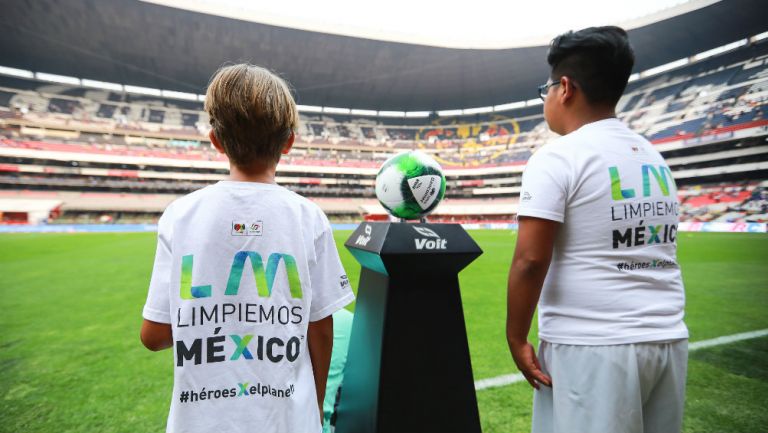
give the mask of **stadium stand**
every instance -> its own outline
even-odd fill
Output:
[[[215,152],[206,138],[208,120],[200,102],[109,91],[0,76],[0,192],[19,195],[24,191],[47,195],[63,203],[58,221],[82,220],[111,222],[153,220],[172,199],[227,176],[227,159]],[[448,199],[433,218],[448,221],[508,221],[514,218],[522,171],[532,152],[555,136],[547,130],[539,105],[495,113],[415,118],[392,118],[323,113],[302,113],[299,135],[293,151],[280,163],[278,182],[299,193],[317,200],[333,219],[354,221],[364,214],[373,219],[386,217],[374,199],[373,186],[377,167],[395,152],[417,148],[432,155],[445,167],[448,184]],[[763,41],[667,72],[631,82],[619,105],[619,116],[635,130],[649,138],[665,156],[680,186],[682,221],[765,221],[765,182],[768,172],[768,119],[764,116],[768,97],[768,43]]]
[[[682,209],[681,221],[722,222],[736,223],[741,222],[754,222],[761,223],[768,222],[768,182],[764,181],[760,183],[756,182],[728,183],[710,184],[685,187],[678,191]]]

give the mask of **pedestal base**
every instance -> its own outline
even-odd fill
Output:
[[[406,433],[410,432],[461,433],[481,432],[458,280],[458,271],[480,254],[480,250],[459,225],[416,225],[430,230],[418,232],[409,224],[387,224],[385,228],[368,229],[369,234],[382,233],[383,241],[372,243],[379,252],[367,250],[354,252],[356,257],[364,256],[368,266],[362,269],[355,315],[337,417],[336,433]],[[430,232],[446,245],[445,249],[429,251],[411,251],[409,247]],[[358,231],[366,232],[362,225],[347,243],[352,250]],[[376,254],[381,260],[381,266],[365,254]]]

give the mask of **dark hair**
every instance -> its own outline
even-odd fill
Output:
[[[552,69],[551,78],[558,79],[563,76],[573,79],[591,104],[615,106],[625,89],[634,64],[634,54],[625,29],[613,26],[592,27],[574,32],[570,31],[554,38],[550,45],[547,60]]]

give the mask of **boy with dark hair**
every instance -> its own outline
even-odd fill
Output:
[[[323,400],[333,341],[333,313],[354,299],[338,254],[328,220],[315,204],[275,184],[275,170],[281,155],[290,152],[299,115],[286,82],[264,68],[242,64],[221,68],[209,83],[205,104],[212,128],[209,137],[215,148],[230,159],[230,179],[204,188],[179,199],[169,205],[158,223],[158,244],[141,333],[142,343],[152,351],[174,347],[174,387],[167,432],[321,432]]]
[[[604,107],[613,110],[625,90],[634,62],[634,55],[625,31],[618,27],[586,28],[578,32],[569,32],[555,38],[552,42],[546,59],[551,68],[553,77],[569,77],[580,85],[583,93],[590,104]]]
[[[552,69],[549,81],[538,89],[544,102],[544,116],[551,130],[563,136],[543,147],[530,158],[522,180],[518,239],[508,281],[507,339],[514,361],[534,389],[533,432],[672,432],[681,430],[684,402],[688,330],[683,322],[684,290],[676,255],[678,208],[675,184],[668,166],[652,145],[616,118],[615,107],[625,88],[635,59],[625,31],[617,27],[597,27],[564,34],[553,39],[547,59]],[[537,302],[539,309],[539,356],[526,339]]]

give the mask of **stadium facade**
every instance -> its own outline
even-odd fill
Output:
[[[200,99],[211,72],[224,62],[249,61],[277,70],[292,83],[303,114],[295,151],[279,165],[278,182],[315,200],[336,220],[385,217],[372,192],[377,166],[396,151],[421,148],[443,164],[449,181],[447,198],[435,218],[452,221],[511,221],[516,213],[521,173],[529,156],[550,139],[534,90],[546,79],[545,46],[495,50],[461,50],[385,42],[287,29],[174,9],[137,1],[3,2],[7,34],[0,42],[0,135],[0,210],[4,222],[133,222],[154,220],[171,199],[227,176],[227,161],[212,151],[205,137],[207,121]],[[718,222],[767,222],[768,136],[768,39],[760,1],[737,0],[718,2],[629,31],[638,57],[635,75],[619,105],[621,119],[649,138],[666,157],[677,181],[685,221]]]

